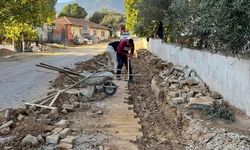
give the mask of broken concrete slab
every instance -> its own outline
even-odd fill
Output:
[[[37,137],[33,136],[30,134],[28,134],[24,139],[23,137],[22,144],[26,145],[24,144],[29,144],[33,146],[38,146],[39,145],[39,141],[38,141]]]
[[[214,102],[214,99],[213,99],[209,97],[201,97],[197,98],[190,98],[190,101],[187,106],[188,108],[199,109],[203,109],[201,110],[207,109],[213,106]]]

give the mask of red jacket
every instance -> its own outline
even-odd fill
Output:
[[[128,39],[124,39],[122,40],[121,40],[117,48],[117,53],[123,55],[129,54],[127,53],[129,52],[123,49],[126,47],[128,47],[127,43]],[[129,53],[133,54],[134,52],[134,45],[131,49],[131,52]]]

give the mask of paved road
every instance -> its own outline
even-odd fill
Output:
[[[26,53],[17,55],[10,58],[0,58],[0,109],[8,107],[16,107],[21,105],[25,102],[30,102],[38,99],[45,96],[48,91],[50,86],[49,81],[54,80],[58,75],[58,73],[52,72],[48,73],[43,71],[49,71],[37,67],[34,65],[41,63],[41,62],[61,67],[68,67],[73,68],[75,63],[85,61],[93,57],[93,56],[103,52],[106,44],[100,44],[98,45],[87,46],[55,50],[50,52],[42,53]]]

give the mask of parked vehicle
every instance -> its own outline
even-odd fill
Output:
[[[83,44],[86,45],[90,42],[90,40],[86,38],[82,37],[78,37],[74,39],[73,43],[79,45]]]
[[[125,39],[130,39],[130,33],[128,32],[122,32],[121,37],[120,35],[120,40]]]

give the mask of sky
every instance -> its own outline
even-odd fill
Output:
[[[57,0],[57,3],[64,3],[72,1],[73,0]]]

